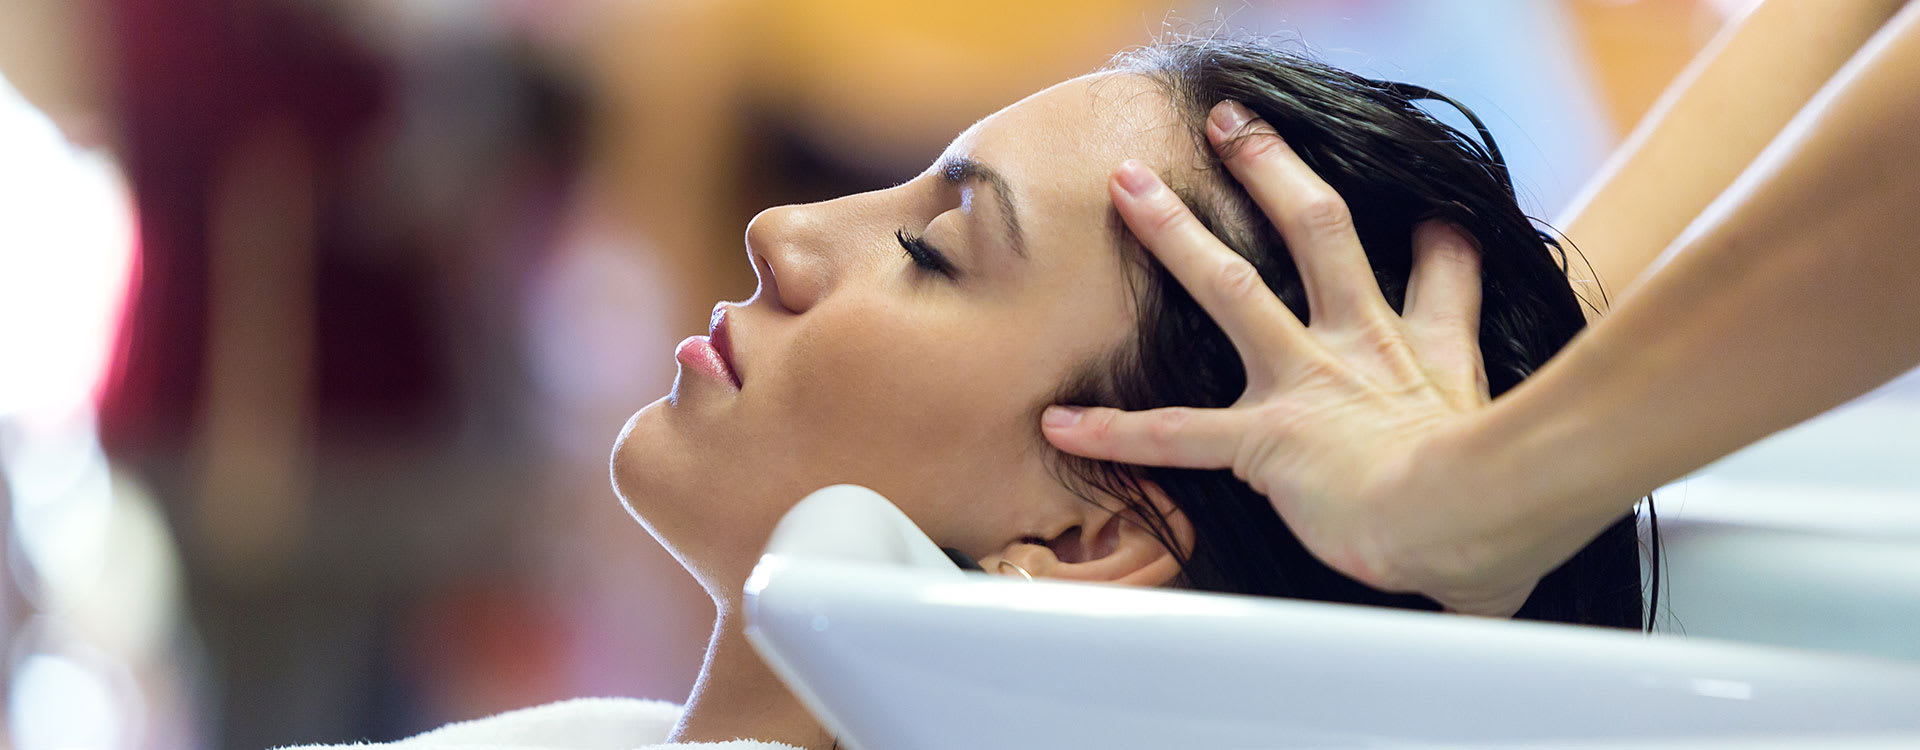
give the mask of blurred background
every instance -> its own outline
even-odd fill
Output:
[[[0,504],[5,532],[1,738],[16,749],[235,748],[402,737],[445,722],[583,694],[684,699],[698,666],[712,612],[703,595],[617,503],[605,477],[610,442],[627,416],[668,389],[675,340],[703,329],[712,301],[751,293],[740,233],[757,209],[891,185],[921,170],[961,128],[998,108],[1168,31],[1216,28],[1271,37],[1347,68],[1435,87],[1474,108],[1496,132],[1532,215],[1551,220],[1679,69],[1747,0],[1363,0],[1214,4],[1135,0],[977,0],[961,4],[833,0],[0,0]]]

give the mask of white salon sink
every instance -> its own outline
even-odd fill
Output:
[[[1767,439],[1655,493],[1665,560],[1661,609],[1655,621],[1661,632],[1866,654],[1920,661],[1920,396],[1920,378],[1910,376],[1873,396]]]
[[[868,490],[842,486],[807,497],[782,521],[746,588],[750,639],[779,674],[848,748],[1063,748],[1532,747],[1649,748],[1659,747],[1854,748],[1920,746],[1920,663],[1680,637],[1281,600],[1070,583],[1027,582],[960,571],[891,504]],[[1697,536],[1674,541],[1677,592],[1721,569],[1687,561],[1715,550]],[[1794,596],[1814,589],[1819,566],[1800,566],[1810,580],[1787,588]],[[1739,555],[1765,547],[1758,536],[1733,541]]]

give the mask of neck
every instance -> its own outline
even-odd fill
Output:
[[[727,599],[716,597],[716,619],[703,667],[681,716],[669,740],[673,742],[716,742],[741,738],[784,743],[802,748],[826,750],[835,744],[831,736],[778,679],[753,650],[744,635],[738,595]]]

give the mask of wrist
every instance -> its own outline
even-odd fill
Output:
[[[1631,504],[1596,515],[1595,490],[1567,465],[1580,455],[1564,448],[1568,426],[1551,420],[1508,421],[1491,407],[1455,418],[1430,434],[1420,447],[1412,468],[1423,486],[1413,490],[1433,502],[1426,503],[1429,512],[1441,515],[1424,519],[1431,529],[1448,529],[1449,533],[1424,537],[1442,545],[1426,550],[1399,550],[1401,560],[1419,564],[1422,568],[1405,572],[1421,592],[1457,611],[1506,616],[1522,604],[1539,579],[1577,552]]]
[[[1420,447],[1414,468],[1425,485],[1419,494],[1443,499],[1428,506],[1445,517],[1428,519],[1428,523],[1453,531],[1444,537],[1446,548],[1424,551],[1420,556],[1435,563],[1430,586],[1454,586],[1503,577],[1506,569],[1512,567],[1512,553],[1521,546],[1516,538],[1535,525],[1535,512],[1525,500],[1541,495],[1526,483],[1533,478],[1513,468],[1524,463],[1512,457],[1517,448],[1512,435],[1503,435],[1488,426],[1485,409],[1455,418],[1430,434]]]
[[[1503,398],[1478,411],[1462,416],[1434,435],[1430,460],[1444,462],[1473,515],[1465,555],[1486,580],[1535,581],[1571,557],[1632,507],[1639,494],[1614,485],[1621,477],[1609,476],[1604,469],[1614,463],[1607,452],[1620,447],[1600,444],[1582,410],[1570,408],[1538,409],[1524,399]]]

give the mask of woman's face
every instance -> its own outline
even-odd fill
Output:
[[[736,591],[780,516],[806,494],[832,483],[865,484],[894,501],[936,541],[984,558],[1023,541],[1071,535],[1100,511],[1071,494],[1056,477],[1053,451],[1038,432],[1039,413],[1075,372],[1117,350],[1130,338],[1135,316],[1106,183],[1113,167],[1128,157],[1165,167],[1194,145],[1158,86],[1137,75],[1099,74],[1056,84],[973,125],[927,171],[900,186],[819,203],[766,209],[748,225],[746,241],[760,284],[751,301],[724,305],[725,335],[715,337],[738,382],[699,366],[702,344],[682,345],[674,391],[631,417],[613,453],[613,479],[624,502],[704,585]],[[953,275],[922,267],[895,236],[903,229],[943,255]]]

